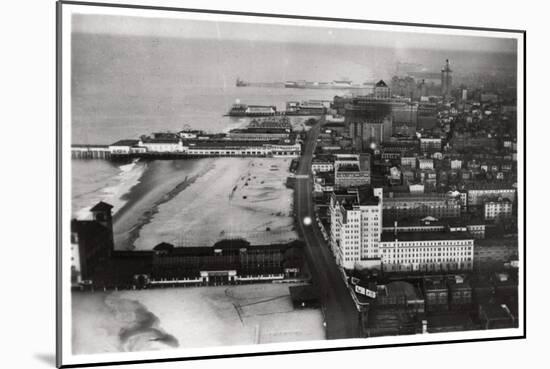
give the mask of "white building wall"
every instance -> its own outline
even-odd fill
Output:
[[[383,270],[388,272],[407,271],[426,271],[449,270],[472,270],[473,266],[474,243],[474,239],[460,240],[436,240],[414,241],[397,241],[381,242],[380,247]]]
[[[378,205],[364,205],[356,206],[351,210],[344,209],[337,204],[331,199],[330,209],[331,217],[331,247],[336,258],[337,264],[347,269],[353,269],[356,263],[361,260],[379,258],[379,244],[382,231],[382,189],[378,188],[374,190],[374,195],[380,199]]]

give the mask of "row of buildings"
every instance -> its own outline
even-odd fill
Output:
[[[380,282],[351,277],[353,292],[360,305],[364,336],[368,337],[388,335],[447,332],[480,329],[513,328],[518,326],[518,301],[512,297],[517,291],[517,283],[515,275],[508,273],[495,273],[485,278],[467,277],[463,275],[432,276],[414,279]]]
[[[421,227],[421,226],[397,229],[397,224],[392,228],[384,228],[384,202],[383,189],[365,187],[333,192],[330,197],[329,211],[330,217],[330,244],[337,264],[346,269],[380,269],[386,272],[468,270],[473,268],[474,241],[476,237],[466,226]]]
[[[240,129],[234,129],[225,134],[208,134],[198,131],[182,131],[178,133],[155,133],[150,136],[144,136],[138,139],[121,140],[107,146],[111,157],[133,157],[163,155],[172,155],[196,157],[211,156],[264,156],[287,157],[298,157],[301,153],[301,141],[298,134],[293,132],[291,124],[286,117],[272,117],[261,119],[253,120],[248,127]]]
[[[514,221],[517,210],[516,167],[512,154],[515,149],[511,132],[500,131],[497,148],[463,153],[450,145],[455,120],[462,119],[451,96],[452,74],[448,60],[442,70],[442,93],[440,97],[426,102],[424,113],[434,117],[434,124],[440,131],[422,128],[418,124],[420,103],[392,94],[391,89],[383,80],[375,84],[372,95],[349,98],[334,97],[333,107],[342,117],[341,121],[332,116],[322,128],[312,165],[313,193],[317,202],[318,214],[327,231],[327,236],[337,263],[346,270],[363,269],[377,269],[387,272],[443,272],[474,269],[476,244],[487,237],[492,237],[496,229],[502,229],[500,222]],[[341,158],[347,158],[357,162],[364,157],[363,165],[354,165],[354,169],[366,173],[357,182],[346,182],[338,177]],[[395,131],[394,122],[406,122],[411,128],[411,134],[400,134]],[[514,258],[507,249],[502,254]]]

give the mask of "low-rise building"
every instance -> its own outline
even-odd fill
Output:
[[[480,305],[478,313],[480,322],[483,329],[495,329],[510,328],[517,327],[517,320],[515,319],[507,305],[503,304],[489,303]]]
[[[377,290],[375,302],[377,306],[387,306],[400,307],[414,313],[423,313],[425,309],[425,302],[422,293],[418,287],[410,283],[403,281],[395,281],[387,284],[377,286]]]
[[[404,194],[398,193],[389,193],[384,199],[383,204],[384,214],[384,218],[393,219],[400,219],[404,218],[432,216],[436,218],[456,218],[460,217],[461,211],[461,207],[459,198],[451,195],[434,193],[424,194],[408,193]]]
[[[512,217],[512,203],[509,199],[505,198],[494,198],[485,200],[484,205],[484,217],[486,220],[503,219],[507,219]]]
[[[467,196],[468,206],[482,206],[485,200],[497,197],[506,198],[513,202],[516,196],[516,189],[511,186],[511,185],[491,183],[489,184],[479,184],[477,183],[467,190]]]
[[[434,278],[426,277],[423,281],[423,285],[424,295],[426,303],[426,311],[430,312],[435,311],[444,311],[448,310],[448,301],[449,303],[448,289],[447,285],[444,279],[435,277]]]
[[[461,169],[462,167],[462,160],[456,159],[454,159],[450,161],[451,169]]]
[[[312,168],[311,168],[313,173],[327,172],[331,172],[334,171],[334,163],[331,161],[326,159],[322,159],[314,158],[312,161]]]
[[[335,154],[336,158],[334,165],[335,187],[341,189],[352,187],[357,187],[370,184],[371,179],[370,172],[370,156],[367,154],[356,155],[358,154]]]
[[[434,166],[433,159],[429,158],[419,158],[418,161],[419,168],[422,170],[424,169],[428,169],[433,170],[434,168]]]
[[[109,151],[111,155],[115,155],[120,154],[126,155],[130,154],[132,149],[138,146],[139,140],[136,140],[129,139],[125,140],[120,140],[110,145],[109,146]]]
[[[447,281],[449,289],[449,302],[451,309],[462,309],[470,307],[472,303],[472,289],[468,281],[464,279],[464,277],[460,275],[455,275],[454,278],[450,279]]]
[[[421,137],[423,138],[420,138],[420,150],[423,152],[440,151],[442,146],[442,142],[441,138],[440,138]]]
[[[406,155],[402,156],[401,157],[401,166],[411,168],[413,169],[417,167],[417,157],[415,156],[410,156]]]

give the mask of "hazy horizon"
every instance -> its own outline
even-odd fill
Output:
[[[273,42],[307,44],[362,46],[385,47],[400,49],[433,49],[517,53],[517,44],[515,39],[480,36],[474,36],[439,34],[437,29],[433,29],[435,33],[356,29],[321,26],[287,25],[257,23],[249,23],[254,17],[245,17],[246,22],[227,21],[222,14],[216,21],[208,20],[181,19],[166,17],[159,18],[111,15],[74,14],[72,21],[72,32],[146,36],[169,37],[188,39],[236,40],[256,42]]]

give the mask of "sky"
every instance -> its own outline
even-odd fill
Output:
[[[89,14],[74,14],[72,19],[73,32],[83,33],[163,37],[168,37],[184,39],[237,40],[243,41],[330,45],[346,45],[387,47],[397,49],[438,49],[514,53],[517,47],[515,39],[418,33],[409,32],[362,30],[355,29],[319,27],[298,25],[281,25],[254,23],[240,23],[224,21],[214,21],[181,19]]]

